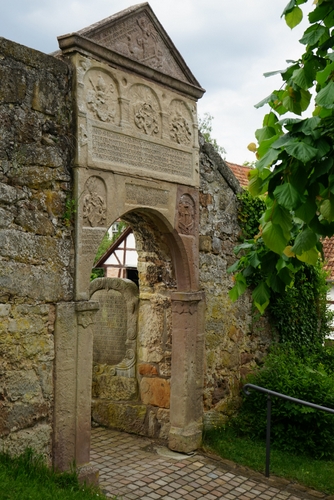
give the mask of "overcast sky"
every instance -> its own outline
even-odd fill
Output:
[[[254,154],[247,150],[247,145],[254,140],[254,131],[261,126],[265,108],[255,110],[254,105],[282,84],[279,77],[264,78],[262,73],[286,67],[286,59],[298,58],[303,50],[298,41],[307,25],[307,19],[300,27],[290,30],[280,16],[289,0],[150,0],[151,7],[197,79],[206,91],[198,106],[200,116],[207,112],[213,116],[213,136],[227,151],[227,160],[239,164],[254,160]],[[48,53],[58,50],[57,36],[76,31],[139,2],[128,0],[1,0],[0,36]],[[302,9],[311,9],[311,0]]]

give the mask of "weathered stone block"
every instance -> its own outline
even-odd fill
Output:
[[[200,193],[199,198],[199,199],[201,206],[206,207],[212,204],[212,195],[209,193]]]
[[[139,365],[138,370],[139,374],[143,376],[153,376],[158,375],[158,371],[156,367],[156,366],[153,365],[148,363],[143,363]]]
[[[12,68],[4,66],[0,66],[0,79],[1,83],[0,92],[0,100],[4,103],[13,103],[20,104],[24,100],[26,93],[26,76],[24,71],[20,69],[16,68]]]
[[[201,236],[203,235],[199,236],[199,249],[201,252],[205,252],[209,253],[211,250],[212,246],[211,241],[211,237],[209,236]]]
[[[10,401],[22,400],[23,402],[27,402],[31,400],[37,400],[42,401],[43,399],[40,385],[38,379],[34,370],[26,370],[24,371],[20,370],[18,371],[11,371],[7,372],[6,377],[6,388],[7,396]]]
[[[141,435],[145,434],[144,429],[144,425],[147,409],[145,405],[125,403],[114,403],[98,400],[92,400],[92,419],[96,422],[107,427],[113,428],[127,432],[136,433]]]
[[[160,426],[160,428],[158,438],[160,439],[167,440],[169,435],[170,429],[170,410],[166,409],[159,408],[157,412],[157,419]]]
[[[50,463],[51,447],[51,439],[52,431],[51,424],[38,424],[33,427],[15,432],[0,440],[0,449],[14,456],[23,453],[26,448],[29,447],[35,450],[39,454],[44,455]]]
[[[116,401],[123,401],[136,400],[138,391],[136,379],[127,377],[115,376],[103,372],[98,374],[94,373],[93,378],[93,397],[95,398],[106,399]]]
[[[17,190],[13,187],[3,183],[0,183],[0,202],[2,202],[8,204],[13,204],[17,199]]]
[[[142,403],[150,405],[157,406],[161,408],[169,408],[170,404],[170,381],[165,379],[159,378],[150,378],[144,377],[140,383],[140,392]]]

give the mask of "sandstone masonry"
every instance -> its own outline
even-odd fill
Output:
[[[71,118],[72,114],[71,71],[64,62],[1,38],[0,43],[0,292],[0,449],[21,452],[27,446],[31,446],[50,459],[52,447],[54,344],[55,303],[72,300],[73,291],[73,249],[70,214],[64,220],[67,200],[71,200],[72,186],[70,170],[72,160],[71,147],[73,140]]]

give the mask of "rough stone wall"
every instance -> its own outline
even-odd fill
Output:
[[[170,290],[176,290],[176,283],[172,267],[172,261],[167,245],[163,243],[164,237],[153,222],[146,215],[131,212],[123,218],[131,225],[136,237],[136,245],[138,253],[138,264],[140,291],[139,301],[137,346],[136,383],[131,378],[119,377],[112,377],[111,383],[115,385],[115,390],[108,389],[108,394],[101,394],[100,376],[93,375],[93,395],[92,416],[94,421],[106,426],[126,431],[157,438],[167,440],[170,426],[169,415],[170,411],[171,339],[172,334]],[[97,388],[100,392],[97,399]]]
[[[53,378],[55,303],[72,300],[73,280],[73,246],[71,236],[71,214],[66,208],[66,200],[71,198],[72,183],[70,173],[72,142],[71,117],[72,113],[71,90],[71,74],[66,64],[52,57],[0,38],[0,299],[0,449],[21,452],[27,445],[50,457],[53,414]]]
[[[205,143],[204,139],[200,136],[200,163],[201,167],[200,204],[200,283],[206,294],[206,358],[204,403],[205,417],[204,422],[206,427],[222,423],[232,414],[239,402],[240,382],[262,359],[270,343],[269,327],[265,318],[253,319],[250,295],[246,293],[233,304],[229,298],[228,291],[233,285],[232,278],[227,272],[228,267],[237,260],[232,250],[237,243],[240,231],[237,218],[237,193],[242,190],[232,172],[210,144]]]

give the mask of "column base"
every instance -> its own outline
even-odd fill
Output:
[[[202,424],[193,424],[186,428],[171,427],[169,435],[169,443],[168,445],[170,449],[181,453],[188,453],[192,452],[196,450],[201,446],[202,442]]]
[[[77,468],[78,479],[80,483],[85,483],[83,484],[98,486],[99,482],[99,470],[93,466],[92,466],[88,464]]]

